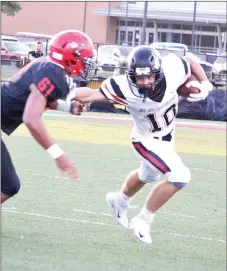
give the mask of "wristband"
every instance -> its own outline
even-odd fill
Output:
[[[71,106],[71,104],[63,100],[59,99],[57,101],[57,105],[56,109],[60,111],[66,112],[70,112]]]
[[[47,152],[50,154],[53,159],[57,159],[61,156],[63,155],[63,151],[62,150],[57,144],[53,144],[52,146],[47,149]]]

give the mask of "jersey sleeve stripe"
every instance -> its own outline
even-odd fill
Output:
[[[112,88],[118,97],[122,99],[126,100],[126,99],[124,95],[119,86],[113,78],[110,79],[110,84]]]
[[[127,102],[124,101],[117,96],[113,95],[113,94],[110,95],[113,97],[114,101],[116,101],[118,103],[125,105],[127,105]]]
[[[102,92],[107,99],[112,100],[113,100],[112,96],[107,86],[107,82],[104,82],[100,87],[101,92]]]
[[[189,77],[190,75],[190,71],[188,65],[188,63],[186,62],[187,61],[182,58],[180,58],[183,64],[185,72],[185,76]]]
[[[182,83],[183,84],[188,81],[191,75],[191,72],[190,67],[187,61],[181,57],[180,58],[182,63],[184,67],[185,75],[183,80]]]
[[[107,82],[104,82],[100,88],[105,96],[109,99],[121,104],[126,105],[127,105],[127,102],[122,99],[116,95],[112,93],[111,92],[109,89],[108,84],[107,86]]]

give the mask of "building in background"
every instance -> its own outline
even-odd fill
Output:
[[[2,23],[1,25],[3,34],[13,35],[19,32],[27,32],[47,34],[52,35],[60,31],[68,29],[74,29],[86,32],[96,43],[105,43],[107,30],[107,16],[97,16],[94,12],[95,8],[102,9],[108,8],[108,2],[81,2],[20,2],[22,10],[13,17],[6,16],[5,14],[2,14]],[[115,39],[116,25],[117,20],[115,18],[111,18],[110,22],[109,31],[114,34],[109,36],[109,42],[114,43]],[[114,4],[110,4],[113,7],[118,3]]]
[[[149,1],[147,8],[147,19],[145,35],[145,44],[149,44],[153,42],[170,42],[183,43],[189,46],[187,47],[191,48],[194,8],[195,8],[194,2],[165,2]],[[195,50],[202,52],[215,52],[226,51],[226,12],[227,6],[226,2],[203,2],[197,1],[196,5],[195,28]],[[107,9],[95,9],[93,13],[102,16],[109,16],[112,18],[117,18],[117,25],[115,37],[115,43],[120,44],[126,43],[126,44],[134,46],[140,44],[142,29],[142,22],[144,14],[144,2],[118,2],[118,4],[115,8]]]
[[[21,2],[23,9],[14,17],[2,16],[2,33],[7,34],[14,34],[20,31],[34,32],[48,34],[53,34],[59,31],[67,29],[77,29],[85,32],[90,35],[94,42],[101,44],[107,43],[112,44],[127,44],[131,46],[135,46],[141,43],[142,25],[144,14],[144,2]],[[164,42],[172,42],[183,43],[191,47],[193,23],[194,2],[161,2],[150,1],[147,7],[147,20],[145,32],[145,44],[159,41]],[[195,35],[194,50],[201,52],[221,53],[226,50],[226,2],[203,2],[197,1],[195,23]]]

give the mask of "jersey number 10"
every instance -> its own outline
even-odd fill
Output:
[[[176,104],[174,104],[168,108],[163,115],[164,122],[167,128],[169,126],[174,119],[176,115]],[[162,129],[159,125],[156,119],[155,114],[149,114],[147,117],[151,124],[152,128],[152,133],[157,132],[162,130]],[[172,117],[169,116],[172,115]]]

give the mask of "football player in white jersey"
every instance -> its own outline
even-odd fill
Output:
[[[174,148],[174,142],[175,122],[178,106],[178,96],[177,89],[190,77],[191,71],[199,79],[200,83],[193,81],[196,86],[200,89],[200,93],[192,95],[188,98],[191,102],[205,99],[212,89],[212,85],[208,80],[203,68],[196,62],[192,59],[185,59],[171,53],[162,59],[156,51],[147,46],[140,46],[131,51],[127,63],[127,70],[125,75],[114,76],[105,80],[97,91],[89,88],[79,88],[75,89],[75,100],[84,103],[96,101],[106,101],[108,100],[122,104],[126,106],[134,121],[131,137],[132,147],[134,151],[141,161],[140,167],[129,174],[119,192],[111,192],[106,195],[107,202],[114,210],[115,219],[124,227],[128,228],[132,227],[137,238],[141,241],[148,244],[152,243],[150,232],[151,224],[157,211],[177,192],[183,188],[190,181],[191,177],[190,171],[183,163],[180,157],[176,152]],[[140,212],[129,222],[126,213],[133,196],[146,184],[158,180],[161,174],[165,175],[165,179],[157,184],[153,189]]]

